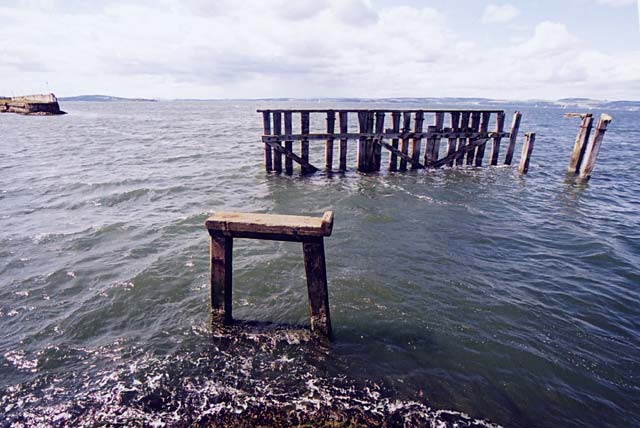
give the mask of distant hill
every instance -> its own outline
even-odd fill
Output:
[[[103,95],[79,95],[81,96],[67,97],[63,97],[58,100],[65,101],[84,101],[101,102],[124,101],[149,102],[153,102],[158,101],[154,99],[134,98],[128,98],[118,97]]]

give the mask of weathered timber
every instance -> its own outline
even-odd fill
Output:
[[[373,137],[367,137],[366,140],[365,152],[365,156],[366,160],[364,169],[360,170],[362,172],[370,172],[375,171],[375,150],[376,146],[373,142]],[[367,122],[366,133],[373,133],[374,129],[375,111],[367,112]]]
[[[450,112],[450,128],[451,132],[457,132],[459,128],[460,124],[460,120],[461,114],[460,112]],[[448,140],[446,156],[448,157],[456,151],[457,143],[457,138],[451,136]],[[453,167],[454,159],[452,158],[448,165],[448,166]]]
[[[421,138],[416,136],[412,140],[412,149],[411,156],[413,161],[412,166],[414,169],[416,163],[419,163],[421,148]],[[415,113],[415,117],[414,130],[416,134],[422,132],[424,119],[424,112],[419,111]]]
[[[472,112],[471,117],[471,129],[475,132],[479,132],[480,126],[481,112]],[[467,166],[473,165],[475,158],[475,150],[467,152],[466,163]]]
[[[465,152],[460,150],[467,145],[468,139],[465,137],[458,137],[457,140],[458,141],[457,146],[457,151],[459,155],[455,157],[455,162],[456,166],[462,166],[464,162],[464,156]],[[460,130],[465,131],[469,130],[470,116],[470,112],[462,112],[460,120]]]
[[[282,112],[273,112],[273,134],[279,138],[275,143],[276,145],[281,146],[281,142],[280,137],[282,133]],[[282,151],[276,149],[273,154],[273,170],[277,173],[282,173]]]
[[[526,133],[525,136],[525,141],[519,166],[519,171],[522,175],[527,174],[529,169],[530,161],[531,156],[534,146],[536,134],[534,133]]]
[[[206,220],[205,225],[211,237],[211,277],[210,275],[212,325],[229,324],[233,323],[232,310],[232,250],[234,238],[243,238],[299,242],[303,243],[303,250],[309,302],[311,325],[311,330],[330,338],[332,333],[329,303],[324,246],[323,238],[331,235],[333,226],[333,211],[327,211],[321,218],[296,216],[223,212],[216,212]]]
[[[319,170],[319,169],[295,154],[287,148],[270,141],[266,143],[268,144],[275,150],[280,151],[283,155],[289,159],[298,163],[301,167],[301,171],[304,171],[308,173],[315,172]]]
[[[301,171],[303,175],[310,172],[305,165],[309,165],[309,140],[308,138],[310,122],[310,116],[308,112],[302,112],[301,115],[301,134],[303,134],[301,141],[301,154],[302,164]]]
[[[331,137],[327,138],[325,148],[325,167],[328,171],[332,171],[333,157],[333,147],[334,139]],[[334,134],[335,124],[335,111],[328,111],[326,120],[327,122],[327,134]]]
[[[577,135],[572,156],[568,168],[568,172],[574,174],[579,174],[581,166],[588,143],[593,124],[593,119],[592,114],[586,114],[584,115],[579,115],[582,119],[579,131]],[[565,114],[565,117],[576,117],[575,114]]]
[[[403,134],[408,132],[411,128],[411,112],[403,112],[403,126],[402,130]],[[409,141],[409,137],[403,135],[401,142],[401,152],[406,156],[408,156]],[[400,171],[406,171],[407,167],[407,161],[405,157],[402,157],[400,163],[400,168],[399,166]]]
[[[265,169],[268,173],[272,171],[272,150],[270,145],[265,143],[264,148]],[[271,135],[270,115],[270,111],[262,111],[263,119],[263,135]]]
[[[358,141],[357,152],[357,164],[356,166],[359,171],[366,170],[366,149],[367,137],[361,135]],[[368,111],[358,112],[358,121],[359,129],[361,134],[369,132],[367,126]]]
[[[586,149],[580,170],[580,174],[579,177],[584,180],[587,180],[591,177],[597,158],[605,133],[612,120],[611,116],[607,114],[602,114],[595,129],[594,135]]]
[[[209,229],[210,237],[210,302],[212,321],[213,323],[230,324],[232,321],[232,253],[233,241],[231,237],[226,237],[220,233]]]
[[[392,132],[396,133],[400,133],[400,122],[401,116],[399,112],[392,112]],[[397,152],[392,151],[389,158],[389,171],[397,171],[397,159],[398,157]],[[393,138],[391,144],[392,147],[397,151],[398,147],[399,139],[397,138]]]
[[[475,152],[475,167],[481,167],[483,162],[484,154],[485,154],[486,142],[478,146]],[[488,127],[490,119],[490,113],[486,112],[481,113],[480,132],[482,134],[488,133]]]
[[[373,143],[373,171],[379,171],[381,166],[381,146]],[[385,128],[384,129],[385,113],[382,111],[377,111],[375,114],[375,133],[380,134],[384,132]]]
[[[330,338],[332,335],[332,328],[330,318],[329,300],[324,247],[323,238],[319,237],[303,242],[304,263],[307,280],[308,295],[310,312],[310,326],[312,331],[316,331]]]
[[[347,159],[348,139],[346,138],[340,137],[340,156],[339,167],[340,171],[346,171],[347,167]],[[348,112],[339,112],[339,119],[340,133],[345,135],[348,131]]]
[[[402,110],[394,109],[385,109],[386,112],[394,112],[392,111],[415,113],[420,112],[424,114],[429,113],[435,113],[440,112],[444,113],[457,112],[484,112],[497,113],[503,111],[499,109],[454,109],[446,108],[444,109],[400,109]],[[259,113],[266,111],[270,112],[279,111],[281,112],[290,111],[294,113],[326,113],[327,109],[257,109]],[[379,111],[379,109],[331,109],[336,112],[349,112],[353,113],[366,112],[372,112]]]
[[[284,112],[284,126],[285,134],[290,135],[292,132],[292,112]],[[293,174],[293,159],[289,156],[285,156],[285,172],[288,176]],[[292,153],[293,149],[293,143],[292,139],[286,139],[285,142],[285,152]]]
[[[423,169],[426,167],[420,163],[413,160],[412,157],[389,144],[384,142],[381,134],[378,138],[374,138],[373,142],[385,148],[398,157],[407,162],[411,164],[413,169]]]
[[[424,162],[426,167],[429,168],[433,167],[434,162],[437,160],[437,156],[434,153],[435,137],[430,137],[432,138],[427,138],[425,151]],[[437,127],[433,125],[427,127],[427,133],[434,133],[438,131]]]
[[[499,136],[493,137],[492,144],[491,156],[490,161],[490,165],[495,166],[498,164],[499,152],[502,138],[501,136],[504,130],[505,114],[502,112],[497,114],[496,119],[496,132]]]
[[[512,161],[520,125],[522,115],[518,110],[514,114],[510,134],[509,139],[509,143],[506,154],[505,159],[505,165],[511,165]]]
[[[486,138],[479,138],[475,139],[469,139],[467,144],[459,148],[454,152],[435,162],[434,161],[433,168],[438,168],[447,164],[453,160],[463,157],[466,154],[475,150],[479,146],[486,143],[489,140]]]
[[[386,130],[381,133],[370,132],[344,133],[336,133],[330,134],[326,133],[302,134],[283,134],[279,136],[270,135],[261,137],[263,142],[274,142],[284,139],[289,139],[298,140],[305,139],[312,141],[326,140],[328,138],[340,139],[344,138],[351,139],[356,139],[363,137],[370,139],[382,134],[385,139],[400,138],[405,138],[409,139],[416,138],[426,139],[431,138],[470,138],[474,139],[478,137],[494,138],[495,136],[507,137],[511,134],[504,132],[500,134],[490,131],[483,133],[469,129],[465,130],[460,129],[455,131],[445,128],[438,131],[433,131],[433,127],[428,127],[428,130],[417,133],[412,131],[395,133],[391,130]]]

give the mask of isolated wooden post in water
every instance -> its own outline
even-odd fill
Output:
[[[495,166],[498,162],[500,146],[502,138],[501,134],[504,132],[505,114],[502,112],[498,112],[496,119],[496,131],[497,135],[493,138],[491,154],[490,165]]]
[[[292,112],[284,112],[284,132],[287,136],[292,134]],[[285,156],[285,173],[289,175],[293,175],[293,161],[290,156]],[[293,141],[289,140],[285,140],[285,150],[290,153],[292,152],[293,148]]]
[[[509,144],[507,150],[505,158],[505,165],[511,165],[515,148],[517,137],[519,130],[522,114],[518,111],[516,111],[513,116],[513,120],[510,132]]]
[[[400,133],[400,112],[394,111],[392,114],[392,133]],[[389,159],[389,171],[397,171],[397,155],[392,152]],[[399,142],[398,138],[392,138],[391,144],[393,148],[398,149],[398,142]]]
[[[308,137],[303,137],[301,141],[301,158],[304,163],[309,164],[309,142]],[[305,135],[309,135],[310,117],[310,112],[301,112],[301,134]],[[304,174],[310,171],[303,165],[301,168],[301,172]]]
[[[458,141],[457,150],[461,153],[456,157],[455,164],[458,166],[462,166],[464,163],[464,152],[460,150],[462,150],[469,140],[468,138],[459,138]],[[460,122],[460,130],[463,131],[468,132],[469,128],[470,116],[470,112],[462,112]]]
[[[273,112],[273,134],[279,137],[282,133],[282,118],[281,112]],[[274,149],[273,157],[273,168],[276,173],[282,173],[282,154],[281,150]],[[281,146],[281,140],[278,139],[275,143],[277,146]]]
[[[210,246],[210,297],[212,322],[217,323],[228,324],[232,322],[232,258],[233,238],[211,231],[209,231],[211,239]]]
[[[581,165],[583,161],[584,155],[589,141],[589,137],[591,133],[593,122],[592,114],[565,114],[565,117],[581,117],[582,119],[579,131],[577,135],[572,155],[568,168],[568,172],[574,174],[579,174]]]
[[[328,171],[332,171],[333,157],[333,149],[334,137],[328,137],[326,141],[325,150],[325,166]],[[327,122],[327,134],[334,134],[335,128],[335,111],[328,111],[326,120]]]
[[[612,120],[611,116],[607,114],[602,114],[595,129],[595,133],[585,152],[580,171],[580,178],[586,180],[590,178],[593,171],[600,148],[606,131]]]
[[[461,112],[450,112],[450,131],[454,133],[458,132],[459,128]],[[449,138],[448,140],[446,156],[452,155],[456,150],[457,138]],[[453,158],[448,164],[448,166],[452,167],[454,163]]]
[[[265,168],[267,172],[272,172],[272,149],[270,145],[264,142],[265,147],[264,148]],[[270,111],[262,111],[263,119],[263,135],[271,135],[270,115]]]
[[[339,169],[342,171],[346,171],[347,167],[347,149],[348,139],[345,137],[341,137],[340,142],[340,158]],[[342,110],[339,114],[339,119],[340,133],[344,134],[348,133],[348,112]]]
[[[411,113],[406,111],[403,114],[403,129],[402,127],[403,136],[401,140],[401,151],[404,155],[408,155],[409,139],[405,134],[410,132],[411,120]],[[407,171],[407,160],[401,157],[400,164],[400,168],[399,166],[400,171]]]
[[[412,165],[412,169],[416,169],[415,164],[419,163],[420,159],[421,145],[421,138],[415,136],[412,140],[412,151],[411,158],[413,161]],[[417,134],[422,133],[423,129],[424,116],[424,112],[418,110],[415,114],[415,121],[414,132]]]
[[[522,156],[520,160],[519,171],[523,175],[527,173],[529,168],[530,163],[530,159],[534,146],[536,134],[534,133],[527,133],[525,136],[525,142],[523,147]]]

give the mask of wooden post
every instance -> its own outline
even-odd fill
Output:
[[[362,171],[366,170],[366,137],[360,137],[358,142],[357,151],[357,170]],[[367,133],[367,111],[358,111],[358,115],[359,133]]]
[[[273,134],[277,136],[282,135],[282,118],[281,112],[277,112],[273,111]],[[282,173],[282,151],[275,149],[273,155],[273,168],[276,173]],[[281,146],[281,141],[278,140],[274,143],[278,146]]]
[[[326,139],[325,152],[325,166],[328,171],[332,171],[333,155],[333,148],[334,138],[330,137]],[[327,134],[333,134],[335,130],[335,111],[327,111]]]
[[[366,140],[366,172],[370,172],[375,170],[375,150],[372,137],[368,137]],[[366,132],[370,134],[374,133],[374,126],[375,112],[367,112],[367,125]]]
[[[427,139],[426,149],[425,154],[425,167],[429,168],[437,161],[439,156],[440,142],[441,139],[437,137],[432,137]],[[444,116],[444,112],[435,112],[434,125],[428,127],[428,133],[435,132],[443,132]]]
[[[481,119],[479,131],[482,134],[480,138],[486,138],[486,134],[488,133],[488,127],[490,119],[491,113],[489,112],[481,112]],[[483,162],[484,154],[485,154],[486,142],[476,147],[475,164],[476,167],[481,167]]]
[[[394,111],[392,114],[392,133],[400,133],[400,112]],[[397,171],[397,155],[392,152],[389,159],[389,171]],[[398,138],[394,138],[390,141],[393,148],[398,149],[398,142],[399,142]]]
[[[518,110],[514,114],[513,120],[510,132],[509,143],[506,154],[505,161],[505,165],[511,165],[515,148],[517,137],[519,130],[522,115]]]
[[[586,114],[582,116],[581,126],[577,135],[571,160],[568,167],[568,171],[573,174],[579,174],[586,149],[587,148],[593,124],[593,119],[592,114]]]
[[[292,135],[292,113],[293,112],[289,111],[284,113],[284,131],[286,135]],[[285,172],[288,176],[293,174],[293,161],[288,155],[285,159]],[[288,152],[292,152],[293,148],[293,141],[289,140],[285,140],[285,148]]]
[[[340,142],[340,160],[339,169],[342,171],[346,171],[347,167],[347,149],[348,139],[341,137]],[[348,133],[348,112],[342,110],[339,114],[339,119],[340,133],[344,134]]]
[[[381,111],[377,111],[375,114],[375,133],[379,135],[383,134],[385,130],[384,126],[385,116],[385,112]],[[373,144],[373,148],[374,154],[373,159],[374,163],[373,168],[375,171],[379,171],[381,166],[381,158],[382,146],[378,144]]]
[[[595,133],[585,152],[580,172],[580,178],[586,180],[590,178],[593,171],[600,148],[606,131],[612,120],[611,116],[607,114],[602,114],[595,129]]]
[[[450,128],[451,132],[456,133],[459,129],[460,120],[461,112],[450,112]],[[452,155],[456,151],[456,147],[457,139],[455,138],[449,138],[448,140],[446,157]],[[453,158],[448,164],[449,167],[453,167],[454,162]]]
[[[411,113],[406,111],[403,114],[403,126],[402,130],[403,134],[410,131],[411,117]],[[401,151],[404,155],[408,155],[409,137],[403,136],[401,140]],[[400,164],[400,168],[399,166],[400,171],[407,171],[407,160],[401,157]]]
[[[415,162],[419,162],[420,158],[421,144],[421,137],[414,137],[412,140],[412,150],[411,159]],[[424,112],[418,110],[415,114],[415,122],[414,133],[422,133],[423,129],[424,116]],[[415,167],[412,163],[412,169],[415,169]]]
[[[471,129],[473,133],[478,133],[480,129],[480,112],[471,112]],[[473,165],[475,157],[475,149],[467,153],[466,165]]]
[[[311,330],[323,334],[329,338],[332,336],[332,331],[330,315],[324,246],[322,237],[303,241],[304,262],[307,279],[308,294],[311,317]]]
[[[265,169],[268,173],[272,171],[272,149],[269,144],[265,143],[264,151],[265,165]],[[263,119],[263,134],[266,136],[271,134],[270,115],[270,111],[262,111]]]
[[[310,112],[301,112],[301,133],[303,136],[301,141],[301,158],[305,163],[309,164],[309,142],[308,137],[304,136],[309,134],[310,116]],[[302,174],[309,172],[308,169],[303,166],[302,165],[301,170]]]
[[[212,320],[212,324],[230,324],[232,320],[232,257],[233,239],[210,231],[211,240],[210,245],[210,300]]]
[[[529,167],[530,159],[534,146],[536,134],[534,133],[527,133],[525,136],[525,143],[523,147],[522,155],[520,160],[519,171],[522,175],[527,174]]]
[[[458,166],[462,166],[464,162],[464,152],[460,150],[462,150],[467,143],[469,139],[465,138],[459,138],[458,140],[457,151],[460,151],[460,155],[457,156],[454,163]],[[470,116],[470,112],[462,112],[460,122],[460,130],[467,132],[469,129]]]
[[[504,133],[504,128],[505,116],[504,112],[498,112],[496,119],[496,130],[497,136],[493,138],[492,145],[490,165],[496,166],[498,162],[500,146],[502,138],[499,134]]]

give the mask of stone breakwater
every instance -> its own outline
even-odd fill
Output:
[[[0,98],[0,113],[8,113],[6,112],[28,115],[54,115],[65,114],[65,112],[60,109],[56,96],[52,93],[48,94],[32,95],[7,98]]]

